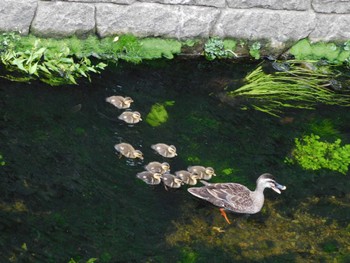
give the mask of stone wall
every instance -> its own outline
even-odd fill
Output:
[[[101,37],[129,33],[142,37],[149,36],[171,37],[179,39],[198,38],[206,38],[210,36],[218,36],[223,38],[267,39],[274,43],[279,43],[308,37],[313,40],[318,41],[346,40],[350,39],[350,0],[60,0],[1,0],[0,11],[0,31],[19,31],[23,34],[33,33],[38,36],[47,37],[65,37],[74,35],[83,36],[90,34],[96,34]]]

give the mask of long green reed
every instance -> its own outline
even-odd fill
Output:
[[[254,99],[252,106],[255,109],[278,117],[284,108],[293,108],[314,109],[317,104],[337,105],[344,106],[350,106],[350,93],[342,93],[335,91],[331,86],[331,81],[338,76],[330,65],[319,67],[311,67],[314,62],[308,61],[289,61],[289,69],[272,73],[265,73],[261,65],[245,77],[247,84],[227,94],[232,97],[244,97],[250,99]]]

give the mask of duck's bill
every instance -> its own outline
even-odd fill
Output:
[[[280,194],[281,194],[281,190],[286,190],[286,186],[279,184],[276,182],[274,182],[274,186],[272,188],[274,191]]]

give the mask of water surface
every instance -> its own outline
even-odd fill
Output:
[[[253,110],[242,110],[245,102],[229,105],[222,102],[216,95],[225,88],[234,89],[243,84],[242,78],[257,65],[175,60],[170,62],[163,61],[135,66],[123,64],[92,79],[92,83],[81,82],[79,86],[50,87],[39,83],[23,84],[0,80],[1,153],[6,164],[0,167],[1,174],[0,187],[1,196],[0,209],[0,254],[1,262],[67,262],[72,258],[80,262],[96,256],[102,262],[331,262],[350,262],[350,211],[349,176],[326,170],[312,172],[303,170],[297,165],[288,165],[284,161],[294,147],[294,138],[313,133],[320,133],[331,142],[340,137],[344,143],[350,143],[350,115],[346,108],[320,107],[314,111],[301,111],[287,112],[278,118]],[[180,189],[165,189],[162,185],[151,187],[134,177],[150,161],[169,161],[172,172],[197,164],[213,167],[218,175],[211,182],[240,182],[254,190],[256,177],[265,172],[273,173],[280,183],[287,185],[287,190],[279,196],[267,188],[265,205],[261,213],[246,218],[235,214],[228,214],[234,224],[228,225],[216,208],[191,196],[185,186]],[[131,108],[140,112],[145,120],[153,104],[174,101],[174,105],[167,107],[169,120],[156,128],[144,121],[135,125],[127,125],[116,118],[122,111],[105,102],[105,98],[112,95],[130,96],[135,100]],[[127,142],[144,152],[144,161],[120,158],[115,154],[114,143]],[[154,153],[150,146],[160,142],[177,146],[178,156],[170,161]]]

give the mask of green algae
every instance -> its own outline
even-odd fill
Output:
[[[297,163],[305,169],[314,170],[324,169],[324,168],[339,172],[343,174],[347,174],[350,163],[350,144],[341,145],[341,139],[336,140],[332,143],[325,141],[321,141],[318,135],[311,134],[311,135],[302,137],[301,139],[295,138],[295,148],[292,153],[292,158],[287,158],[286,161],[288,163]]]
[[[235,218],[232,225],[227,225],[217,209],[210,209],[211,216],[206,216],[191,212],[191,219],[185,223],[180,223],[181,220],[174,222],[174,230],[168,234],[167,239],[168,244],[175,247],[179,246],[183,249],[191,250],[195,248],[198,255],[197,262],[207,262],[204,256],[207,250],[212,251],[220,249],[221,253],[215,254],[217,262],[224,262],[229,259],[237,261],[250,262],[275,262],[280,260],[285,261],[289,258],[296,262],[304,262],[306,258],[318,261],[325,261],[332,260],[335,256],[346,255],[349,251],[349,234],[337,223],[324,217],[319,216],[305,212],[305,207],[313,204],[316,200],[311,198],[306,200],[294,209],[292,219],[283,213],[276,212],[272,207],[278,205],[278,203],[269,201],[265,203],[266,215],[257,215],[247,219],[238,218],[233,214],[229,214],[229,218]]]
[[[176,103],[173,101],[167,101],[167,102],[160,104],[162,103],[157,103],[153,105],[152,106],[150,112],[147,114],[146,118],[146,122],[153,127],[156,127],[166,122],[167,121],[169,116],[167,110],[166,111],[166,106],[172,106]]]

